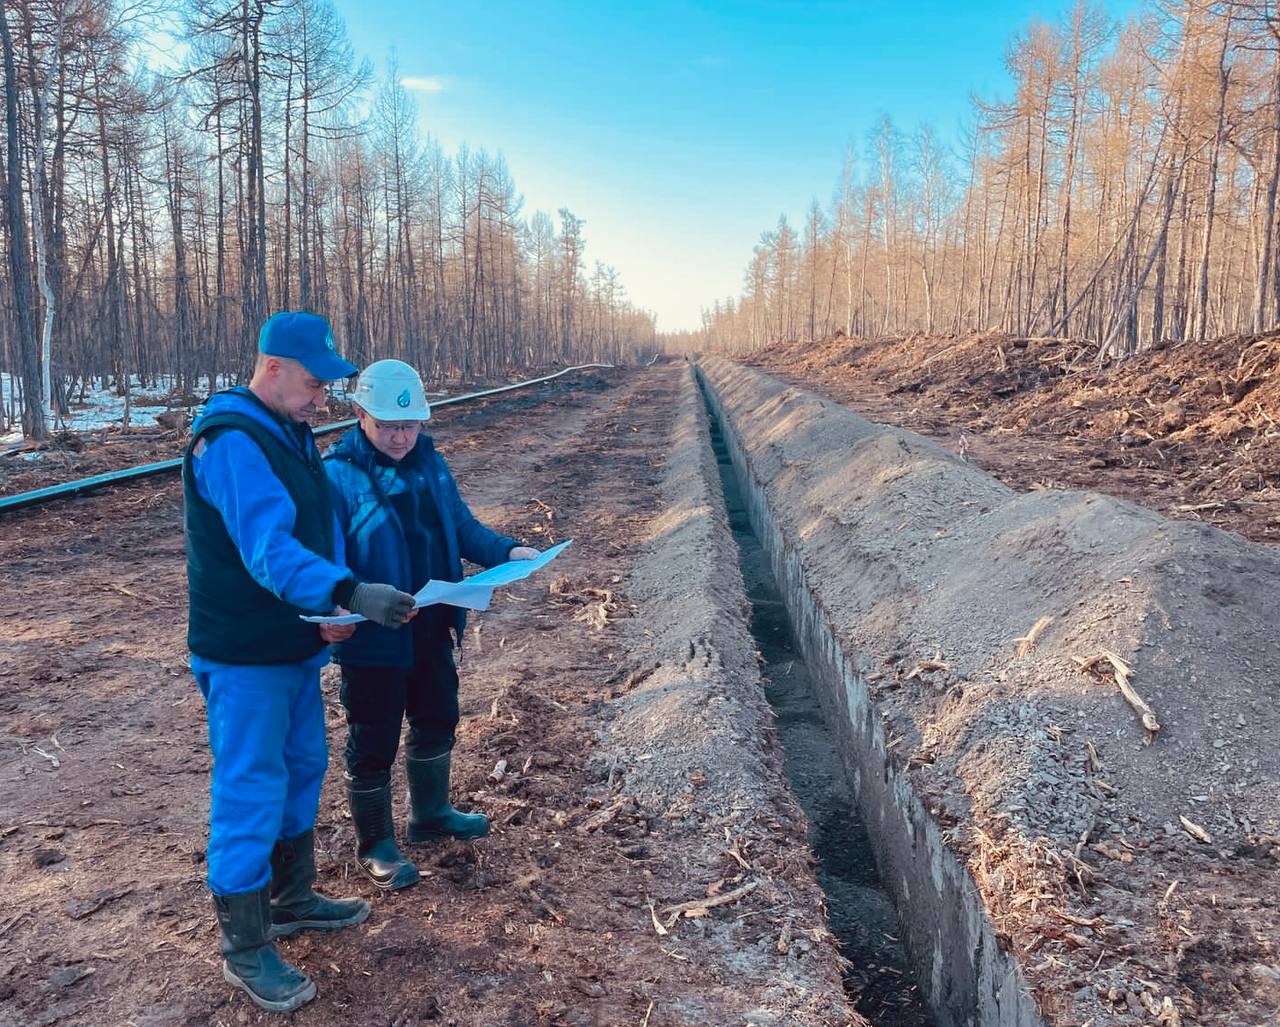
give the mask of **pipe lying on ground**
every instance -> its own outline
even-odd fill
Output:
[[[67,498],[101,487],[127,483],[181,469],[183,461],[181,457],[118,470],[0,498],[0,514],[60,498]],[[547,382],[572,372],[589,369],[608,369],[614,365],[585,364],[566,368],[551,375],[431,402],[433,408],[463,403]],[[315,428],[315,434],[321,435],[350,428],[358,422],[354,419],[348,419]]]

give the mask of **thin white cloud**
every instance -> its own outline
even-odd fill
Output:
[[[437,76],[403,76],[400,83],[406,90],[431,94],[437,94],[443,92],[446,87],[445,80]]]

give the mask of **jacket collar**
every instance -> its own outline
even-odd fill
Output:
[[[330,457],[351,463],[369,472],[379,463],[376,459],[378,454],[358,424],[347,431],[330,452]],[[395,466],[409,470],[416,470],[424,467],[434,451],[433,439],[428,435],[420,434],[414,448]]]

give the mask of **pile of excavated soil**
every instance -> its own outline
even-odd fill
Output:
[[[1280,553],[1201,523],[1172,520],[1107,495],[1050,489],[1018,494],[948,450],[909,432],[875,425],[831,402],[750,369],[713,359],[702,365],[732,424],[787,547],[846,653],[854,653],[890,741],[890,756],[970,870],[998,935],[1020,961],[1049,1024],[1270,1023],[1280,1002],[1280,784],[1277,606]]]
[[[975,333],[957,337],[916,335],[870,339],[835,338],[776,346],[755,356],[748,362],[852,406],[872,419],[894,423],[942,439],[1000,479],[1017,487],[1087,487],[1143,502],[1176,517],[1199,518],[1258,541],[1280,541],[1280,334],[1225,337],[1146,352],[1100,367],[1090,347],[1070,340]]]

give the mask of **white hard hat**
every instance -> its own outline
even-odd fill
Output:
[[[386,421],[407,420],[426,421],[431,416],[420,374],[410,365],[397,359],[384,359],[371,364],[360,373],[351,399],[373,417]]]

